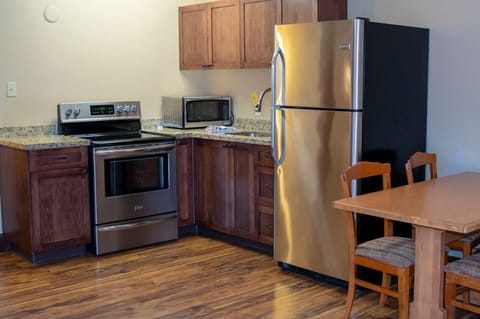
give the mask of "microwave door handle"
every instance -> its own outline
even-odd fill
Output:
[[[175,149],[175,145],[167,144],[169,145],[165,145],[147,146],[148,147],[143,146],[127,148],[116,148],[110,149],[112,148],[101,150],[96,150],[95,152],[96,156],[104,157],[108,157],[114,155],[118,155],[127,156],[141,154],[157,153],[160,151],[167,151]]]

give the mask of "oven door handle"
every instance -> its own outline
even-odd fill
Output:
[[[95,156],[105,157],[114,155],[118,155],[127,156],[132,155],[143,154],[142,155],[150,153],[157,153],[160,151],[167,151],[171,150],[175,148],[175,144],[170,144],[166,145],[144,146],[131,147],[125,148],[111,148],[99,150],[95,150]]]
[[[145,227],[156,224],[164,223],[168,222],[177,218],[177,217],[176,213],[172,215],[167,215],[158,219],[125,224],[109,226],[101,227],[98,230],[98,232],[105,232],[122,230],[141,227]]]

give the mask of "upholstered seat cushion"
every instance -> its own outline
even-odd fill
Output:
[[[445,272],[449,272],[454,274],[472,278],[480,280],[480,254],[474,254],[474,255],[461,259],[455,261],[447,264],[444,267]]]
[[[402,268],[406,268],[413,265],[415,260],[415,251],[414,249],[415,245],[413,240],[409,238],[392,236],[390,237],[383,237],[368,241],[357,246],[355,254]]]

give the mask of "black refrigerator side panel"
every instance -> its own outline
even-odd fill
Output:
[[[364,104],[362,134],[362,149],[361,160],[385,162],[391,163],[392,169],[392,187],[403,185],[407,183],[405,168],[405,162],[415,151],[426,151],[427,94],[428,78],[429,33],[428,29],[401,26],[377,23],[366,22],[364,38],[365,43],[364,96]],[[369,218],[360,215],[358,222],[358,237],[361,242],[383,235],[383,220],[377,219],[373,217]],[[411,225],[398,223],[394,226],[396,235],[411,236]],[[360,192],[369,192],[377,189],[367,180],[360,185]],[[424,179],[424,172],[416,172],[416,178]]]

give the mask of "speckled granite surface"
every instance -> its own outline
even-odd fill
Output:
[[[65,136],[57,135],[57,130],[55,125],[47,125],[43,126],[17,127],[6,127],[0,128],[0,145],[3,145],[22,150],[39,150],[65,147],[86,146],[90,144],[88,140]],[[184,130],[180,129],[164,128],[157,125],[162,123],[160,120],[150,119],[152,120],[142,120],[142,126],[144,131],[152,133],[158,133],[178,137],[191,137],[236,142],[241,142],[262,145],[270,145],[270,136],[258,137],[235,135],[220,133],[210,133],[203,129],[192,129]],[[234,127],[241,131],[249,131],[262,132],[268,134],[270,131],[270,122],[265,120],[245,119],[240,118],[235,120]]]
[[[269,135],[265,137],[254,137],[250,136],[234,135],[223,133],[213,133],[207,132],[204,128],[198,129],[184,129],[165,128],[157,124],[161,122],[157,120],[150,120],[146,121],[142,121],[143,130],[150,133],[158,133],[178,137],[176,138],[189,137],[236,142],[240,142],[261,145],[270,145],[271,140]],[[237,132],[248,131],[262,132],[268,134],[270,133],[270,122],[266,121],[243,119],[236,119],[234,127],[237,128]]]
[[[46,125],[42,126],[8,127],[0,127],[0,138],[7,137],[17,137],[21,136],[25,137],[27,136],[50,135],[57,135],[56,125]]]
[[[67,136],[57,135],[32,135],[30,136],[18,136],[0,137],[0,145],[2,145],[22,150],[39,150],[59,148],[67,147],[86,146],[90,144],[89,140],[81,139]]]
[[[56,125],[47,125],[45,126],[13,127],[6,127],[0,128],[0,145],[8,146],[14,148],[24,150],[37,150],[57,148],[66,147],[85,146],[91,143],[87,140],[65,136],[57,135],[56,129]]]

